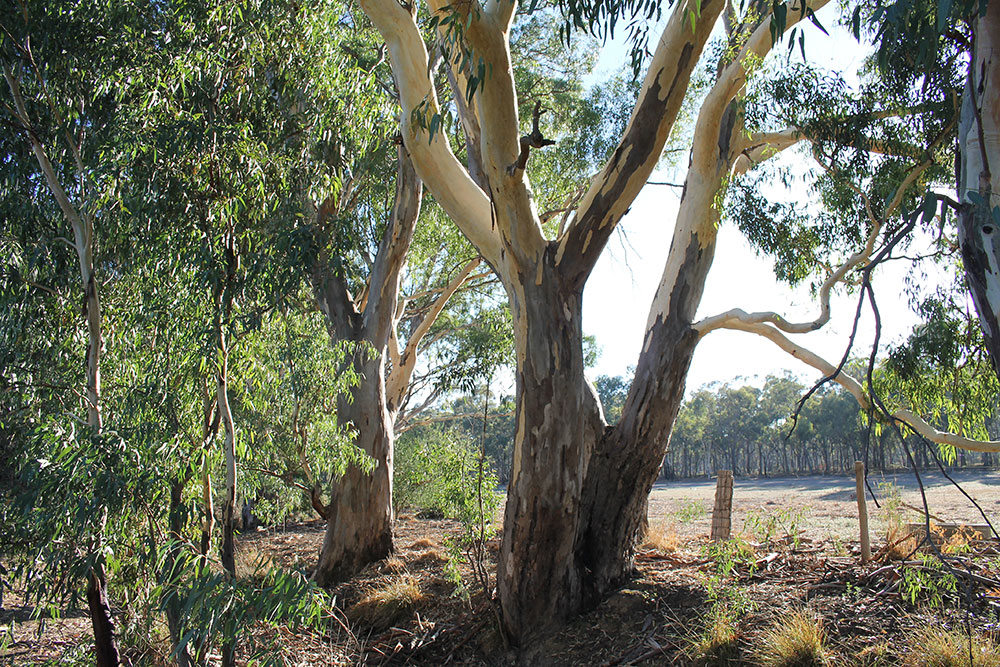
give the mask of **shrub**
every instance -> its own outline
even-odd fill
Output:
[[[1000,665],[1000,650],[990,637],[980,634],[974,635],[971,646],[972,653],[970,662],[970,644],[969,635],[963,632],[949,631],[940,627],[928,626],[922,630],[914,634],[903,663],[905,667],[955,667],[973,665],[980,667],[995,667]]]
[[[397,509],[410,508],[422,515],[437,518],[447,517],[456,519],[468,524],[475,522],[479,509],[478,450],[474,442],[455,428],[434,428],[420,429],[419,434],[406,433],[396,445],[394,502]],[[498,480],[492,470],[486,469],[482,480],[483,510],[489,522],[500,503],[500,496],[497,492]]]

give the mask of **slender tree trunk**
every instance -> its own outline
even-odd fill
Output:
[[[229,350],[225,328],[231,309],[231,298],[226,285],[217,289],[215,298],[216,312],[216,327],[218,363],[216,400],[220,418],[224,431],[224,452],[226,468],[226,488],[221,517],[222,525],[221,560],[223,567],[230,577],[235,579],[236,575],[234,538],[237,474],[235,452],[236,436],[235,425],[228,398],[228,364]],[[234,638],[230,638],[222,644],[222,667],[234,667],[236,659],[236,646]],[[227,249],[227,283],[231,276],[229,272],[235,263],[230,253]]]
[[[73,204],[64,188],[38,136],[29,129],[33,126],[21,94],[20,83],[13,70],[5,67],[3,73],[12,97],[16,114],[22,124],[31,147],[49,189],[73,231],[74,245],[77,254],[86,307],[85,313],[88,331],[88,343],[86,363],[86,397],[87,423],[96,434],[102,431],[100,362],[104,344],[98,282],[95,273],[94,250],[94,213]],[[99,557],[88,575],[87,597],[95,638],[95,654],[99,667],[119,665],[120,659],[114,622],[107,599],[106,580],[104,566]],[[70,140],[68,147],[74,156],[81,186],[78,193],[79,203],[87,204],[86,176],[79,146]],[[93,548],[96,553],[101,553],[103,520],[93,538]]]
[[[336,491],[327,509],[328,521],[319,563],[313,577],[322,586],[327,586],[353,575],[366,565],[389,556],[393,552],[392,531],[392,510],[393,430],[391,416],[386,408],[384,379],[384,358],[377,354],[374,359],[356,359],[356,370],[364,379],[353,393],[353,400],[340,402],[337,417],[344,423],[351,423],[356,431],[355,444],[374,460],[374,468],[369,474],[352,464],[336,486]]]
[[[986,346],[996,372],[1000,377],[1000,222],[993,213],[1000,202],[1000,3],[993,2],[988,5],[986,15],[973,21],[975,40],[963,101],[959,131],[959,163],[957,188],[961,206],[959,214],[959,237],[966,274],[982,327]]]
[[[206,565],[211,546],[212,533],[214,529],[215,515],[210,469],[208,455],[206,454],[202,469],[201,481],[202,495],[202,510],[203,514],[201,528],[201,532],[200,553]]]
[[[103,563],[96,563],[91,569],[88,574],[87,598],[90,611],[94,635],[96,654],[96,663],[98,667],[108,667],[117,666],[120,662],[120,657],[117,645],[116,631],[107,596],[107,585]]]
[[[189,667],[193,664],[187,646],[177,649],[183,636],[182,613],[184,602],[178,585],[179,569],[179,558],[182,547],[183,530],[184,522],[183,517],[182,494],[186,482],[177,479],[171,486],[168,512],[170,533],[168,537],[169,543],[165,559],[162,577],[166,585],[165,592],[169,599],[165,603],[168,629],[178,667]]]

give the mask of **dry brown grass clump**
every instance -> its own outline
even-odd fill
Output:
[[[432,539],[422,538],[415,541],[409,548],[414,549],[420,549],[435,548],[440,545]]]
[[[358,623],[379,630],[387,629],[410,613],[424,598],[416,578],[408,573],[386,582],[382,585],[369,591],[364,597],[348,609],[347,616],[354,623]]]
[[[904,663],[904,667],[965,667],[971,664],[977,667],[1000,667],[1000,649],[990,637],[978,633],[974,634],[972,644],[972,660],[970,664],[970,655],[969,636],[963,632],[949,631],[940,627],[928,626],[913,635]]]
[[[641,547],[649,549],[653,549],[665,553],[672,553],[676,552],[680,545],[680,540],[677,534],[675,526],[671,525],[668,529],[661,525],[648,525]]]
[[[382,569],[387,572],[398,573],[405,572],[406,568],[404,561],[400,558],[396,556],[392,556],[382,561]]]
[[[687,652],[687,656],[690,660],[690,664],[702,666],[710,666],[736,664],[739,658],[738,639],[738,634],[730,618],[721,613],[714,612],[707,626],[703,632],[692,640]]]
[[[828,652],[826,646],[826,637],[820,620],[802,610],[796,610],[781,616],[764,635],[755,653],[758,663],[764,667],[805,667],[828,665]]]

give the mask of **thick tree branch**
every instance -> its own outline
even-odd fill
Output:
[[[394,324],[401,277],[419,215],[422,197],[422,185],[404,146],[400,145],[398,150],[395,200],[389,221],[376,255],[369,282],[373,292],[367,301],[364,312],[364,326],[369,341],[379,350],[387,344]]]
[[[661,35],[642,86],[640,96],[625,133],[608,162],[593,180],[579,207],[575,218],[560,238],[556,258],[557,265],[565,264],[563,271],[573,284],[583,284],[614,229],[650,176],[659,159],[680,109],[692,74],[724,4],[723,0],[705,0],[700,3],[700,12],[692,32],[690,17],[696,14],[695,0],[677,2]]]
[[[397,410],[405,398],[411,377],[416,364],[420,344],[455,292],[466,282],[473,270],[481,264],[481,258],[477,257],[466,264],[434,301],[431,307],[411,334],[404,349],[393,366],[386,381],[386,395],[390,411]]]
[[[428,123],[440,110],[428,69],[428,53],[413,16],[396,0],[359,0],[362,9],[372,21],[386,42],[402,108],[401,130],[418,175],[448,214],[490,264],[497,266],[500,261],[500,239],[492,224],[490,200],[470,177],[451,151],[446,138],[440,131],[429,137],[414,121],[414,114],[424,114]]]

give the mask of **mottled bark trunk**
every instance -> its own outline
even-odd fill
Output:
[[[393,423],[397,406],[389,406],[385,380],[387,348],[398,317],[397,310],[401,276],[421,208],[423,187],[404,146],[400,145],[398,151],[395,199],[392,214],[379,247],[370,276],[367,302],[362,306],[354,301],[338,268],[320,258],[314,263],[311,273],[313,292],[326,319],[332,340],[369,343],[371,352],[360,352],[353,361],[360,380],[350,401],[340,401],[337,412],[339,422],[352,427],[356,433],[355,444],[374,459],[374,469],[369,474],[352,465],[336,486],[330,503],[326,508],[327,528],[314,579],[321,585],[330,585],[354,574],[368,564],[387,557],[393,550],[392,529]],[[318,225],[331,213],[319,211]],[[397,377],[397,381],[406,384],[407,378]]]
[[[219,290],[216,299],[216,324],[218,364],[217,375],[217,404],[224,431],[224,452],[226,468],[226,488],[222,511],[222,538],[220,554],[223,567],[230,577],[236,577],[234,540],[237,474],[235,454],[236,433],[234,421],[228,399],[228,358],[229,350],[225,330],[225,322],[229,317],[223,317],[223,311],[228,315],[232,303],[228,299],[223,305],[223,290]],[[236,659],[236,650],[235,641],[231,639],[222,645],[222,667],[234,667]]]
[[[338,484],[328,508],[328,522],[319,562],[313,577],[321,586],[328,586],[351,576],[368,564],[387,557],[392,553],[392,513],[393,429],[391,416],[386,408],[384,379],[384,357],[380,354],[373,359],[357,360],[356,369],[363,379],[353,393],[353,401],[342,401],[338,408],[338,419],[343,423],[352,425],[356,432],[355,444],[374,459],[374,469],[368,474],[355,465],[350,466]]]
[[[599,400],[585,378],[582,349],[581,294],[576,290],[566,290],[552,267],[551,247],[535,280],[535,272],[508,286],[517,347],[517,403],[514,457],[506,507],[498,577],[500,601],[506,631],[520,643],[565,621],[582,611],[584,576],[574,556],[582,490],[591,451],[605,429]]]
[[[1000,220],[994,211],[1000,204],[1000,3],[994,2],[988,6],[986,16],[974,20],[975,43],[964,96],[959,134],[960,150],[957,188],[961,206],[959,217],[959,238],[967,277],[983,330],[987,349],[996,372],[1000,377]]]
[[[206,452],[201,476],[202,494],[202,514],[200,552],[204,562],[207,563],[208,554],[211,548],[211,541],[214,528],[215,519],[210,467],[209,464],[208,453]]]
[[[82,249],[78,247],[87,305],[88,346],[87,351],[87,403],[88,425],[98,434],[103,428],[100,401],[100,361],[103,345],[102,325],[97,282],[94,272],[92,249],[92,225],[87,225],[83,235],[77,233],[77,242],[84,244]],[[120,660],[115,625],[108,602],[107,585],[103,562],[99,560],[88,574],[87,599],[93,627],[97,662],[98,667],[118,665]],[[95,551],[100,554],[103,537],[100,528],[95,538]]]
[[[674,238],[660,290],[669,289],[669,295],[658,292],[631,390],[624,406],[622,420],[599,444],[594,453],[583,490],[581,530],[575,554],[579,568],[587,572],[585,602],[594,605],[626,577],[633,570],[635,548],[645,517],[646,501],[683,397],[686,377],[698,338],[691,325],[704,288],[704,282],[714,254],[714,232],[707,241],[687,227],[688,233],[682,231],[686,225],[679,225]]]

